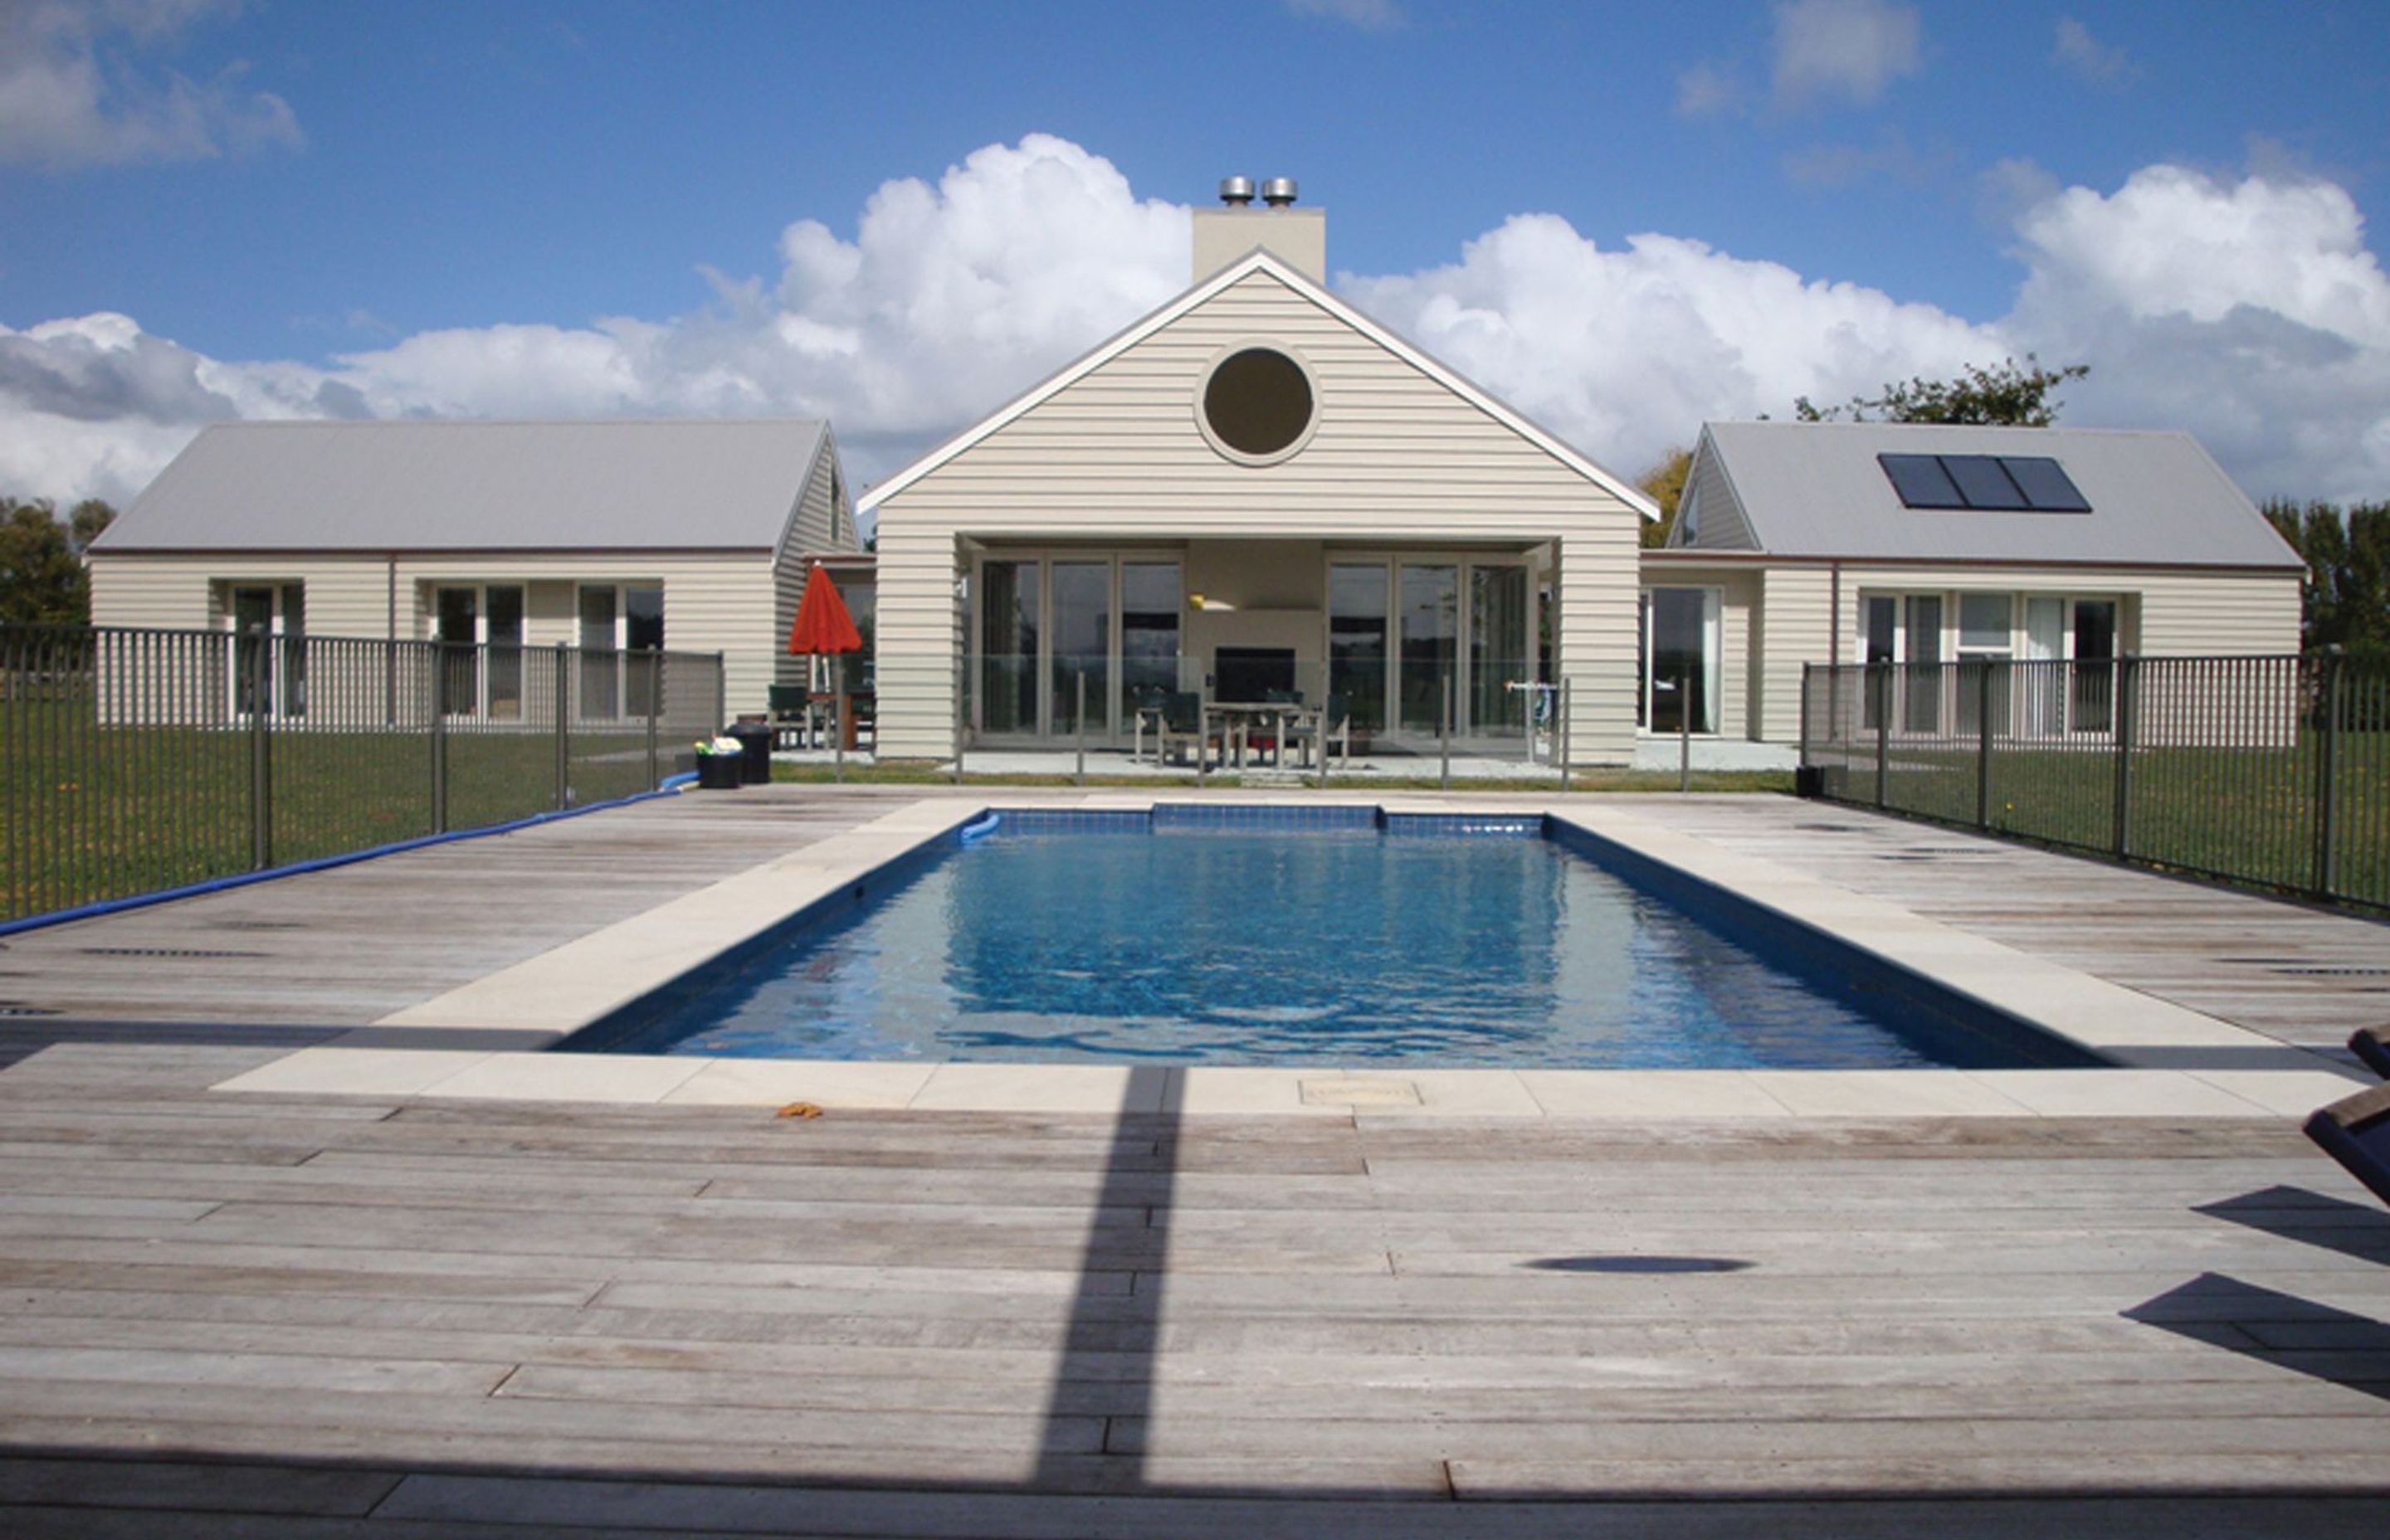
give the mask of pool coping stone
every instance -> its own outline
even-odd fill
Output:
[[[1126,1066],[911,1060],[879,1062],[551,1053],[541,1049],[1002,806],[1003,798],[927,798],[360,1027],[218,1084],[217,1091],[565,1102],[974,1111],[1495,1119],[2293,1118],[2366,1084],[2305,1050],[1768,862],[1650,824],[1622,806],[1583,801],[1428,799],[1355,792],[1324,799],[1398,814],[1549,818],[1690,878],[2116,1061],[2115,1070],[1594,1070],[1192,1066],[1134,1074]],[[1193,798],[1110,791],[1060,806],[1133,812]],[[1285,800],[1258,791],[1201,801],[1254,804]]]

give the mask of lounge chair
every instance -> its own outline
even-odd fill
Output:
[[[2323,1107],[2311,1115],[2304,1127],[2307,1136],[2384,1202],[2390,1204],[2390,1084],[2373,1087]]]
[[[2358,1059],[2385,1080],[2390,1080],[2390,1022],[2385,1024],[2358,1029],[2350,1037],[2348,1046]]]

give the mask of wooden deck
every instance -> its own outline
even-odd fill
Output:
[[[888,806],[886,794],[664,802],[12,940],[8,997],[125,1024],[19,1019],[0,1099],[0,1525],[8,1536],[985,1535],[1976,1534],[2378,1535],[2390,1486],[2390,1217],[2281,1122],[1521,1123],[838,1112],[807,1121],[752,1110],[223,1096],[204,1088],[330,1026],[367,1020]],[[1651,800],[1637,811],[2307,1042],[2390,1013],[2368,975],[2288,973],[2228,957],[2384,958],[2382,926],[1788,802]],[[130,954],[264,951],[247,959]]]

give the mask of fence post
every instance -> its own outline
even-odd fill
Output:
[[[568,644],[559,641],[555,647],[553,654],[555,760],[554,764],[554,804],[559,811],[569,806],[569,735],[570,731]]]
[[[449,827],[448,805],[448,767],[447,716],[443,689],[434,691],[430,735],[431,784],[430,790],[432,832],[446,832]],[[435,676],[444,684],[446,656],[435,654]]]
[[[1680,725],[1679,793],[1689,792],[1690,774],[1691,717],[1690,709],[1691,673],[1687,670],[1680,672],[1677,687]]]
[[[2126,653],[2115,660],[2113,718],[2116,749],[2115,759],[2113,853],[2120,859],[2130,854],[2131,751],[2135,726],[2135,698],[2138,659]]]
[[[2319,758],[2317,795],[2315,886],[2319,896],[2332,897],[2338,884],[2335,810],[2345,657],[2338,647],[2329,649],[2322,660],[2323,677],[2319,696],[2323,715]]]
[[[259,630],[247,634],[252,645],[248,667],[251,712],[251,808],[252,828],[251,853],[253,869],[264,870],[273,864],[271,761],[270,733],[271,638],[266,631]]]
[[[1558,751],[1557,757],[1561,789],[1564,791],[1569,789],[1572,777],[1571,756],[1571,738],[1573,731],[1573,701],[1570,678],[1564,674],[1560,682],[1559,703],[1557,716]]]
[[[647,696],[646,729],[647,783],[649,789],[658,789],[662,784],[659,746],[659,718],[662,706],[662,653],[657,651],[647,653],[649,675]]]
[[[1992,697],[1991,683],[1994,668],[2000,666],[1988,660],[1977,661],[1979,733],[1977,776],[1977,827],[1987,831],[1991,827],[1991,810],[1993,791],[1993,749],[1994,738],[1991,704]]]
[[[1083,788],[1086,783],[1085,716],[1086,675],[1082,669],[1074,671],[1074,731],[1076,757],[1074,777],[1075,784]]]
[[[1439,726],[1440,756],[1440,783],[1443,789],[1449,790],[1451,778],[1450,742],[1453,713],[1453,682],[1448,673],[1443,679],[1443,702]]]
[[[1892,671],[1891,665],[1872,664],[1869,666],[1873,675],[1870,685],[1877,705],[1877,731],[1874,801],[1875,807],[1880,811],[1887,806]]]

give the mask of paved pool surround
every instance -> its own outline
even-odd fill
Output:
[[[2280,1118],[2300,1116],[2358,1084],[2306,1051],[1746,854],[1651,825],[1614,802],[1352,795],[1332,800],[1401,815],[1551,818],[1679,881],[1690,881],[2065,1039],[2116,1064],[2112,1070],[1561,1070],[1189,1067],[1132,1076],[1127,1066],[739,1059],[541,1052],[702,964],[747,943],[1005,805],[996,794],[926,799],[343,1034],[222,1083],[217,1090],[536,1101],[939,1110],[967,1111],[1514,1118],[1743,1119],[2020,1117]],[[1179,795],[1089,794],[1079,808],[1133,811],[1198,800]],[[1250,806],[1286,801],[1252,792],[1200,801]]]

